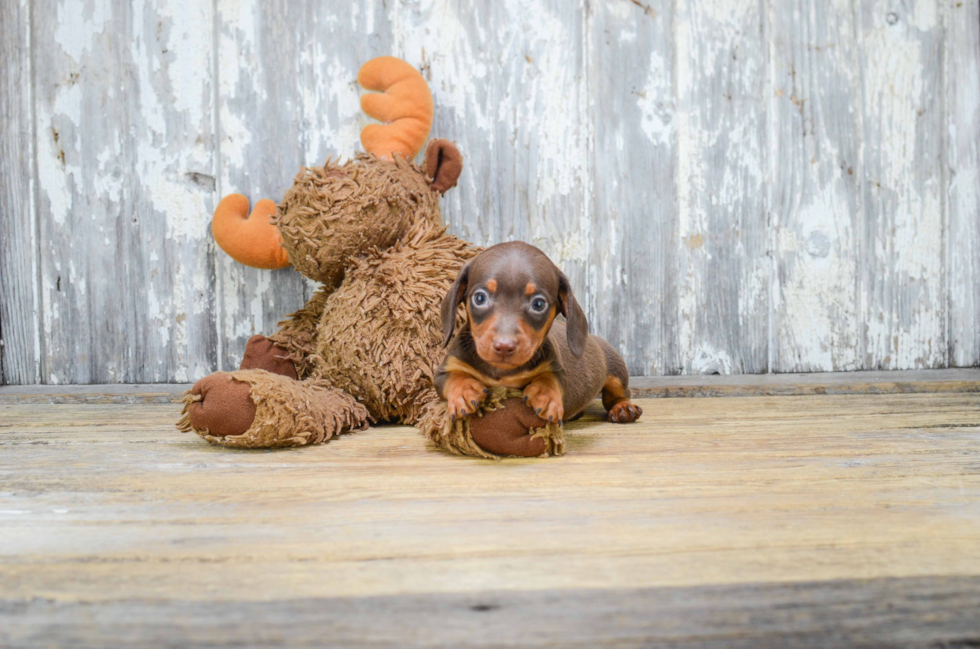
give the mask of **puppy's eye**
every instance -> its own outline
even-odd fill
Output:
[[[485,290],[480,289],[474,293],[471,299],[474,306],[479,307],[485,306],[488,301],[488,295]]]
[[[535,297],[532,301],[530,306],[532,311],[539,313],[544,312],[548,305],[547,301],[541,297]]]

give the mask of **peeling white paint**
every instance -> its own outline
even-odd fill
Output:
[[[875,109],[864,117],[877,145],[866,155],[867,203],[868,215],[881,223],[874,242],[875,285],[864,292],[868,355],[885,368],[941,366],[945,361],[944,302],[938,298],[942,284],[944,239],[942,194],[939,185],[938,154],[941,149],[939,130],[927,128],[940,105],[931,103],[937,86],[926,86],[927,79],[934,84],[936,77],[927,75],[930,38],[890,25],[883,19],[865,32],[865,102]],[[935,24],[935,17],[925,12],[917,18],[927,24]]]
[[[841,256],[842,250],[851,250],[852,233],[847,229],[848,204],[831,186],[827,186],[807,204],[800,207],[794,220],[805,228],[802,232],[790,227],[778,227],[776,246],[782,260],[792,260],[789,270],[789,281],[779,285],[780,302],[776,307],[781,315],[780,323],[781,331],[776,332],[776,339],[792,343],[792,349],[801,351],[802,357],[780,360],[784,363],[806,364],[807,369],[849,370],[858,368],[858,356],[854,353],[858,334],[853,291],[847,284],[855,282],[856,264],[854,258]]]
[[[520,116],[531,121],[535,126],[535,146],[538,159],[538,206],[548,205],[558,197],[581,191],[584,184],[587,157],[584,112],[585,104],[584,87],[578,78],[582,72],[569,66],[568,53],[576,50],[578,39],[568,31],[566,24],[556,18],[542,2],[528,2],[524,0],[510,0],[506,5],[513,16],[522,16],[530,41],[526,46],[538,54],[524,69],[524,75],[519,81],[533,92],[525,94]],[[515,87],[514,96],[519,95]]]
[[[977,150],[980,109],[978,7],[872,0],[856,8],[846,0],[775,5],[745,0],[650,3],[651,13],[631,2],[592,3],[526,0],[465,7],[448,0],[353,4],[315,17],[311,24],[283,24],[303,13],[290,4],[275,22],[259,0],[219,0],[216,6],[188,1],[137,2],[123,14],[105,0],[60,3],[50,15],[35,14],[37,43],[36,150],[41,272],[34,275],[40,308],[38,376],[47,381],[196,379],[210,370],[210,334],[217,321],[219,363],[230,364],[250,334],[269,331],[315,287],[291,275],[242,269],[213,247],[208,226],[215,198],[208,177],[223,191],[278,199],[299,166],[355,153],[366,117],[359,110],[356,70],[369,56],[392,53],[424,67],[437,104],[433,136],[457,140],[466,160],[464,175],[442,203],[455,231],[480,243],[520,237],[540,246],[577,279],[590,317],[613,329],[632,366],[648,371],[735,372],[758,368],[759,353],[779,370],[901,368],[975,363],[980,357],[980,233]],[[622,102],[610,103],[595,95],[598,60],[630,62]],[[135,308],[139,331],[103,324],[107,314],[124,321]],[[629,303],[613,297],[641,288]],[[946,56],[946,78],[940,79],[939,56]],[[604,33],[602,21],[621,27]]]
[[[469,11],[465,7],[440,0],[423,0],[408,11],[396,11],[394,16],[397,23],[395,51],[405,59],[419,66],[424,59],[428,64],[429,84],[434,96],[436,111],[453,113],[459,118],[466,118],[466,129],[474,129],[490,138],[486,144],[493,147],[493,119],[508,119],[506,112],[510,104],[502,102],[499,106],[486,106],[478,99],[483,95],[495,72],[484,61],[477,50],[479,44],[486,43],[486,34],[477,34],[476,40],[467,28],[472,16],[461,16],[460,13]],[[431,38],[432,34],[439,34],[437,39]]]
[[[38,127],[40,131],[38,138],[38,175],[42,192],[47,201],[50,214],[58,225],[64,225],[74,206],[75,181],[81,177],[81,170],[77,162],[80,142],[77,130],[82,110],[82,89],[75,83],[56,87],[53,106],[41,105],[38,110]]]
[[[242,168],[252,141],[252,133],[257,125],[246,123],[233,107],[238,102],[253,100],[248,96],[240,96],[240,86],[244,86],[247,91],[259,92],[263,86],[250,83],[250,75],[259,73],[261,69],[255,60],[254,43],[257,28],[255,17],[258,13],[258,4],[254,0],[250,2],[220,3],[218,15],[220,22],[217,63],[219,86],[219,95],[222,99],[218,107],[221,130],[219,135],[221,142],[221,185],[231,192],[251,192],[253,187],[231,186],[231,176]],[[230,11],[231,7],[238,8],[237,12]]]
[[[92,36],[104,33],[107,24],[112,16],[111,0],[91,0],[84,2],[69,0],[62,0],[57,6],[57,16],[54,22],[54,41],[59,44],[66,55],[76,62],[81,61],[83,55],[91,53],[93,48]]]
[[[692,208],[692,194],[704,189],[697,186],[700,176],[695,153],[697,132],[692,132],[690,99],[692,78],[691,74],[692,36],[689,17],[685,9],[681,8],[677,20],[677,27],[674,32],[675,44],[675,78],[682,84],[678,91],[681,102],[676,120],[677,136],[677,227],[680,240],[696,235],[706,229],[698,215]],[[696,332],[693,314],[698,308],[696,296],[700,293],[700,279],[692,265],[682,262],[678,270],[681,287],[678,298],[678,308],[680,315],[677,331],[680,349],[693,350],[696,344]],[[682,365],[683,371],[693,372],[693,363],[690,368]],[[703,248],[694,254],[704,254]]]
[[[637,94],[637,102],[641,110],[642,118],[640,127],[652,144],[663,145],[668,145],[672,142],[674,135],[674,110],[668,105],[671,98],[670,75],[667,69],[667,63],[662,53],[657,51],[650,51],[649,62],[646,84]]]
[[[107,2],[63,3],[55,16],[45,16],[54,29],[39,28],[39,48],[50,54],[38,72],[38,178],[45,210],[41,266],[42,334],[46,340],[45,380],[58,382],[141,381],[173,380],[186,374],[188,358],[199,355],[210,316],[206,307],[193,307],[198,317],[193,320],[180,310],[180,304],[205,299],[208,289],[207,247],[203,247],[212,196],[208,190],[186,180],[189,172],[211,169],[211,7],[195,2],[135,3],[128,14],[120,14]],[[133,315],[142,323],[135,332],[124,330]],[[172,269],[161,273],[159,263]],[[134,282],[145,282],[134,292]]]
[[[914,10],[909,12],[906,17],[910,26],[922,31],[928,31],[939,27],[938,18],[939,2],[927,1],[914,3]],[[899,15],[899,19],[903,18]]]
[[[320,163],[328,156],[346,158],[351,156],[360,149],[360,132],[369,121],[360,108],[360,94],[352,81],[357,77],[357,70],[344,66],[336,56],[326,68],[326,76],[318,79],[318,87],[326,93],[315,104],[321,107],[313,112],[314,135],[311,140],[312,145],[319,144],[319,154],[309,150],[308,157],[311,163]],[[339,123],[328,122],[324,116],[323,105],[333,108],[339,117]],[[326,61],[325,51],[321,60]]]
[[[712,348],[710,345],[702,344],[694,351],[690,360],[690,374],[717,374],[728,375],[734,373],[735,368],[732,358],[726,350]]]

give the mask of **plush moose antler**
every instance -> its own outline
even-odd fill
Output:
[[[367,115],[386,123],[368,125],[361,131],[361,141],[365,150],[387,160],[399,155],[410,160],[416,156],[427,139],[433,119],[433,101],[428,86],[421,74],[408,63],[393,57],[378,57],[363,65],[358,74],[358,82],[365,89],[378,92],[363,95],[360,101],[362,109]]]
[[[287,267],[291,264],[283,247],[281,233],[270,221],[277,211],[277,205],[270,199],[259,199],[250,215],[248,211],[249,202],[247,198],[240,194],[231,194],[220,201],[215,211],[212,222],[212,233],[216,242],[227,254],[240,263],[262,269],[278,269]]]
[[[397,155],[411,161],[419,152],[428,136],[433,116],[432,96],[423,77],[414,67],[397,58],[385,56],[373,59],[362,66],[358,74],[358,83],[367,90],[376,91],[361,97],[361,106],[366,114],[386,124],[370,124],[362,130],[361,140],[366,152],[374,154],[382,159],[394,160]],[[249,215],[247,197],[240,194],[233,194],[224,198],[215,210],[212,225],[213,238],[223,250],[238,262],[261,269],[280,269],[291,265],[280,232],[271,221],[276,212],[276,204],[268,199],[259,200]],[[455,183],[461,169],[461,159],[455,149],[451,152],[441,143],[426,154],[427,174],[434,179],[433,188],[443,193]],[[445,177],[453,179],[447,184]]]

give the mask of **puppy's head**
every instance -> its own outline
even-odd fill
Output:
[[[463,268],[443,301],[441,312],[446,345],[451,339],[454,331],[456,306],[461,303],[465,304],[477,353],[488,364],[503,370],[518,368],[532,358],[546,337],[557,314],[563,314],[567,321],[567,337],[570,350],[577,356],[582,353],[588,334],[588,326],[584,313],[575,299],[567,278],[540,249],[521,242],[509,242],[490,247]]]

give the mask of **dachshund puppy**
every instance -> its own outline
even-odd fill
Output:
[[[470,262],[461,271],[442,303],[441,314],[445,345],[452,341],[445,359],[435,372],[435,388],[448,405],[452,419],[474,413],[489,392],[488,386],[501,386],[523,390],[524,398],[543,420],[562,422],[576,418],[590,401],[600,394],[610,422],[623,423],[634,421],[643,413],[640,407],[631,403],[626,364],[608,342],[588,333],[588,323],[573,294],[567,278],[541,250],[520,241],[493,245]],[[458,304],[464,303],[468,320],[453,340]],[[565,321],[555,319],[561,313]]]

